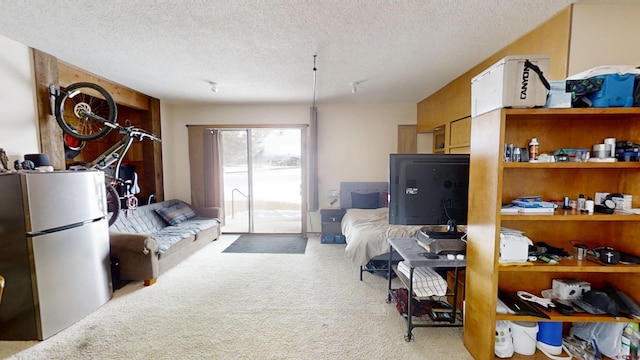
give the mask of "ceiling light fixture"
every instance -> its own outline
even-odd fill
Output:
[[[218,91],[218,84],[216,82],[210,81],[209,80],[209,84],[211,85],[211,91],[215,93],[219,92]]]
[[[360,82],[353,82],[348,84],[351,86],[351,91],[354,95],[356,93],[358,89],[358,84],[359,86]]]

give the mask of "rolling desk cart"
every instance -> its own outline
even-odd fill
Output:
[[[431,298],[416,297],[413,291],[413,279],[414,269],[418,267],[443,268],[451,268],[454,272],[454,284],[458,283],[459,270],[466,267],[466,259],[452,260],[448,259],[446,255],[439,255],[437,259],[430,259],[424,256],[425,250],[418,245],[415,238],[389,238],[388,241],[390,245],[390,254],[394,250],[402,257],[410,269],[408,278],[393,265],[393,269],[402,283],[408,290],[407,313],[405,317],[407,325],[407,332],[403,338],[408,342],[413,340],[412,329],[418,327],[459,327],[463,326],[463,314],[462,309],[457,309],[458,286],[454,286],[453,290],[447,289],[447,295],[452,296],[453,300],[452,308],[448,311],[450,315],[448,320],[435,321],[428,316],[424,316],[417,318],[417,322],[413,320],[411,299],[426,300]],[[393,302],[393,292],[391,275],[392,263],[391,255],[389,261],[389,277],[388,286],[387,303]]]

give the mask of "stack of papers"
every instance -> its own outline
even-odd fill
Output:
[[[556,206],[553,202],[542,201],[541,196],[529,196],[527,197],[521,197],[514,200],[510,204],[502,206],[501,213],[504,214],[553,214],[555,210]]]
[[[523,235],[524,233],[523,231],[516,229],[509,228],[505,227],[501,227],[500,232],[501,234],[506,235]]]
[[[502,207],[501,212],[503,214],[532,214],[536,215],[543,214],[550,214],[550,215],[554,214],[555,208],[528,208],[520,207],[510,204]]]

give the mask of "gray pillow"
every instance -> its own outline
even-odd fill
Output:
[[[371,193],[363,193],[351,192],[352,208],[367,209],[375,209],[379,207],[379,202],[380,196],[379,192]]]
[[[197,213],[188,205],[184,203],[180,203],[170,207],[156,209],[155,212],[161,217],[170,225],[177,225],[182,222],[189,219],[197,216]]]

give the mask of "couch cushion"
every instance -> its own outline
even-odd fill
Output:
[[[168,226],[153,234],[154,239],[155,238],[158,245],[158,253],[161,254],[165,253],[170,247],[177,243],[184,238],[188,238],[196,234],[197,230],[191,227],[183,226]]]
[[[120,210],[118,218],[110,228],[111,231],[126,233],[151,234],[156,232],[167,226],[167,224],[154,210],[161,208],[173,206],[183,202],[176,199],[140,206],[134,210],[128,211],[125,209]]]
[[[219,222],[217,219],[201,218],[194,218],[176,225],[168,226],[153,234],[153,236],[156,240],[158,244],[158,253],[163,254],[175,244],[182,240],[182,239],[197,235],[200,231],[219,226]]]
[[[145,206],[143,206],[127,213],[122,209],[117,220],[110,228],[111,231],[125,233],[148,234],[154,233],[165,227],[166,223],[153,211],[152,211]]]
[[[178,227],[183,227],[193,229],[197,231],[201,231],[206,229],[218,227],[220,223],[220,219],[214,218],[194,217],[196,218],[189,219],[189,221],[184,222],[178,225]]]
[[[162,208],[156,209],[155,212],[165,221],[170,225],[177,225],[184,221],[197,216],[196,212],[187,204],[182,202],[173,206]]]
[[[190,238],[194,239],[198,232],[212,228],[217,228],[221,222],[217,219],[213,218],[206,218],[198,216],[188,204],[176,199],[141,206],[127,214],[123,209],[116,221],[111,227],[109,231],[123,233],[148,234],[154,238],[158,246],[157,253],[162,254],[166,252],[174,245],[183,239]],[[176,225],[167,226],[167,222],[161,217],[158,210],[167,208],[179,209],[182,217],[191,217],[190,219],[180,222]]]

